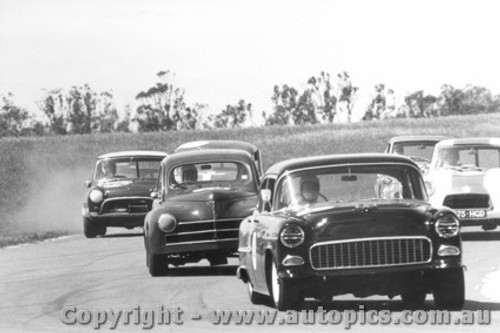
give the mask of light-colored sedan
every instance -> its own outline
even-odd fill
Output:
[[[431,203],[446,206],[455,210],[461,221],[461,226],[481,226],[485,230],[495,229],[500,223],[500,138],[462,138],[442,141],[436,145],[429,172],[426,177],[426,181]]]

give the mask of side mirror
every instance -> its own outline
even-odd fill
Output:
[[[92,183],[91,181],[87,180],[84,182],[84,187],[89,188],[91,187]]]
[[[262,189],[260,193],[262,199],[264,203],[270,203],[271,199],[271,190],[269,189]]]

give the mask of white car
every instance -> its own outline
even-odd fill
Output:
[[[435,145],[439,142],[449,138],[442,136],[418,135],[412,136],[398,136],[390,139],[385,149],[385,153],[390,154],[397,154],[407,156],[414,160],[424,174],[428,171],[430,162],[434,151]]]
[[[455,210],[463,226],[481,226],[485,230],[494,230],[500,223],[500,138],[464,138],[444,140],[438,143],[435,148],[429,171],[425,178],[430,200],[433,205],[441,205],[449,207]]]

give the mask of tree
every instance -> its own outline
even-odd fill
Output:
[[[20,107],[15,105],[13,101],[13,94],[10,93],[5,96],[2,96],[1,102],[0,117],[0,137],[14,136],[16,137],[26,135],[29,133],[29,128],[28,123],[30,119],[29,113],[24,109]]]
[[[338,106],[337,110],[339,122],[351,122],[352,112],[356,100],[358,88],[353,85],[349,75],[345,70],[337,75],[338,79]]]
[[[169,71],[161,71],[156,74],[159,81],[153,86],[148,89],[137,94],[136,99],[140,104],[136,110],[136,114],[132,120],[138,124],[138,130],[143,132],[176,130],[187,129],[196,129],[199,116],[199,110],[204,107],[201,103],[187,108],[184,98],[185,90],[174,86],[172,76],[174,74]]]
[[[70,134],[81,134],[90,133],[109,132],[113,131],[116,122],[118,118],[118,114],[113,101],[113,96],[111,92],[106,91],[99,93],[95,92],[88,84],[81,86],[72,86],[67,93],[60,89],[55,89],[46,91],[46,96],[38,103],[39,107],[47,117],[49,121],[51,131],[55,134],[59,135]]]
[[[49,123],[49,128],[51,132],[57,135],[64,135],[68,133],[68,122],[67,111],[64,106],[64,100],[63,93],[61,89],[53,89],[55,90],[46,91],[46,96],[42,100],[37,103],[42,112],[47,116]]]
[[[464,98],[464,94],[462,90],[454,88],[452,85],[446,84],[441,87],[440,101],[441,99],[441,115],[455,115],[464,114],[464,107],[463,102]]]
[[[235,128],[242,127],[251,114],[252,110],[252,103],[247,103],[243,100],[239,100],[239,102],[235,105],[227,105],[219,114],[215,115],[213,122],[215,128]]]

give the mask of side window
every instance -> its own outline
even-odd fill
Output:
[[[162,201],[164,194],[164,170],[163,165],[160,165],[160,167],[158,173],[156,188],[156,190],[158,193],[158,195]]]
[[[258,198],[257,210],[260,212],[264,212],[265,211],[270,212],[271,210],[272,200],[273,196],[275,180],[274,178],[265,178],[262,183],[260,187]],[[261,191],[265,189],[270,190],[271,194],[271,202],[264,202],[263,197],[262,199]]]

